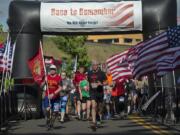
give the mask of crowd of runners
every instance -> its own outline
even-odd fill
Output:
[[[109,120],[113,118],[124,118],[128,115],[132,113],[137,113],[139,110],[139,106],[143,104],[141,99],[148,96],[148,89],[147,78],[143,78],[143,80],[139,81],[131,79],[123,78],[113,81],[111,72],[107,70],[105,72],[100,69],[99,64],[93,60],[91,70],[87,71],[84,66],[80,66],[77,72],[76,72],[70,77],[67,76],[66,72],[57,73],[57,67],[54,65],[50,65],[49,72],[47,76],[41,86],[44,91],[42,95],[43,99],[42,105],[43,105],[44,114],[46,119],[46,123],[49,129],[53,127],[53,124],[56,118],[62,123],[63,123],[71,117],[74,116],[79,120],[86,121],[90,121],[90,127],[95,131],[97,127],[101,124],[103,120]]]

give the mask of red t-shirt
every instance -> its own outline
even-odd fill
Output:
[[[112,91],[111,95],[114,96],[119,96],[124,95],[125,92],[124,85],[125,80],[123,79],[119,79],[121,80],[116,81],[116,84]]]
[[[47,89],[46,92],[46,96],[48,96],[48,92],[49,90],[49,94],[51,94],[55,92],[58,88],[62,79],[60,79],[62,78],[58,75],[52,77],[51,75],[48,75],[47,77],[48,87],[48,91]],[[57,98],[59,95],[58,94],[53,97],[53,98]]]
[[[74,80],[73,81],[76,87],[76,90],[79,91],[79,87],[78,89],[79,84],[81,81],[86,79],[86,77],[87,79],[86,74],[78,72],[75,74]]]

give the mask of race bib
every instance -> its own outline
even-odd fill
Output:
[[[98,84],[97,86],[97,83],[91,83],[92,88],[97,88]]]
[[[124,97],[120,97],[119,100],[119,102],[124,102],[125,100],[125,98]]]
[[[54,103],[54,107],[53,108],[54,112],[58,112],[60,107],[59,104],[60,103]]]

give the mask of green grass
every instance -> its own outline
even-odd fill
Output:
[[[120,46],[116,45],[118,46],[112,45],[106,45],[100,46],[102,45],[96,46],[90,45],[86,45],[89,58],[92,60],[97,60],[99,62],[105,62],[107,58],[108,59],[111,56],[118,53],[122,52],[128,49],[130,47],[128,46]]]
[[[52,56],[57,59],[60,59],[64,57],[66,58],[70,58],[70,55],[66,54],[66,53],[59,49],[58,48],[53,42],[54,41],[47,39],[49,38],[44,38],[43,41],[43,47],[44,55],[51,56]]]
[[[97,60],[99,62],[105,62],[107,58],[108,58],[113,55],[125,51],[123,50],[127,50],[130,46],[126,46],[112,45],[104,45],[100,44],[96,45],[92,45],[92,43],[86,43],[87,52],[90,59],[91,60]],[[58,48],[53,42],[53,41],[49,39],[51,38],[45,37],[43,39],[43,45],[44,55],[51,56],[52,56],[57,59],[60,59],[64,57],[66,58],[70,58],[71,56],[63,51],[58,49]],[[0,37],[2,37],[2,40],[5,40],[7,35],[7,33],[1,33]]]
[[[90,59],[91,60],[95,60],[102,63],[106,61],[106,59],[113,55],[124,51],[128,49],[131,46],[127,46],[111,45],[94,45],[87,43],[86,44],[87,52]],[[70,58],[70,55],[66,53],[61,50],[59,50],[57,46],[48,38],[46,38],[48,37],[44,38],[43,42],[43,46],[44,54],[50,56],[52,56],[57,59],[60,59],[64,57],[66,58]]]

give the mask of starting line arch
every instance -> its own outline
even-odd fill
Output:
[[[145,40],[150,35],[156,34],[156,31],[162,30],[166,30],[168,27],[177,25],[177,4],[175,0],[144,0],[128,1],[130,0],[122,1],[118,0],[106,1],[96,0],[92,1],[82,0],[77,1],[73,0],[66,2],[67,1],[50,2],[28,1],[21,1],[15,0],[10,3],[9,10],[9,14],[8,23],[10,31],[11,38],[13,41],[17,40],[16,45],[13,68],[13,78],[28,78],[32,76],[28,68],[27,63],[28,59],[34,56],[38,50],[39,46],[39,41],[42,37],[42,35],[46,34],[50,35],[54,34],[58,35],[69,34],[103,34],[108,33],[113,34],[120,33],[133,33],[142,32]]]

